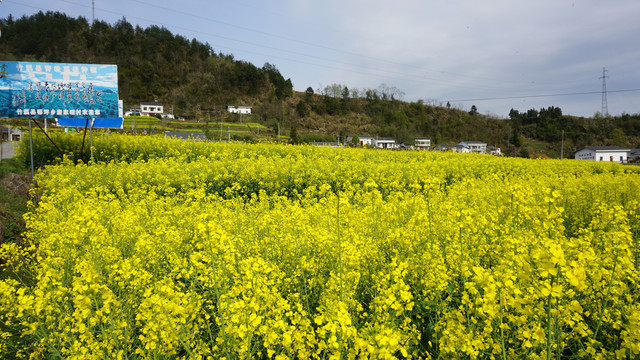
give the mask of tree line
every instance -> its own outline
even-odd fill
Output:
[[[131,25],[124,17],[113,25],[97,20],[91,24],[83,17],[73,18],[59,12],[39,12],[33,15],[15,19],[10,15],[0,21],[3,33],[0,49],[4,61],[31,61],[77,63],[105,63],[118,65],[119,97],[132,106],[142,101],[158,100],[174,106],[174,111],[187,116],[194,116],[222,108],[227,104],[236,104],[250,97],[273,97],[280,100],[292,95],[293,86],[290,79],[285,79],[275,66],[267,63],[261,68],[249,62],[234,59],[233,55],[218,53],[207,43],[173,34],[166,28],[153,25],[146,28]]]

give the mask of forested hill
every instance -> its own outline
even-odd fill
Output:
[[[336,136],[352,134],[392,137],[410,145],[415,137],[430,137],[434,144],[459,142],[465,140],[477,140],[500,147],[507,155],[560,157],[561,150],[566,156],[586,145],[616,145],[626,147],[640,147],[640,114],[590,118],[575,117],[564,114],[560,108],[553,107],[523,111],[512,110],[507,119],[497,119],[479,113],[475,105],[467,110],[452,108],[448,104],[401,101],[403,91],[383,84],[375,89],[356,89],[340,84],[333,84],[315,90],[308,84],[297,84],[307,92],[294,92],[292,82],[281,74],[275,65],[267,63],[260,67],[246,61],[234,59],[233,55],[218,53],[207,43],[173,34],[164,27],[152,26],[145,29],[128,23],[124,18],[114,24],[98,21],[91,25],[85,18],[72,18],[57,12],[39,13],[28,17],[0,19],[0,61],[29,61],[118,64],[119,95],[127,108],[136,106],[139,102],[157,100],[171,107],[176,115],[208,121],[239,121],[224,111],[226,105],[251,105],[253,109],[252,121],[271,128],[273,134],[277,128],[292,136],[292,141],[335,140]]]
[[[118,64],[119,96],[128,104],[158,99],[174,105],[174,112],[184,114],[199,111],[205,112],[223,104],[236,104],[245,98],[272,95],[281,99],[292,94],[292,84],[290,79],[285,80],[275,66],[266,63],[261,69],[248,62],[234,59],[232,55],[216,54],[209,44],[173,34],[164,27],[152,26],[145,29],[133,26],[123,18],[112,25],[102,21],[95,21],[92,26],[85,18],[72,18],[57,12],[40,13],[14,20],[11,16],[1,20],[2,36],[0,43],[0,53],[3,61],[29,61]]]

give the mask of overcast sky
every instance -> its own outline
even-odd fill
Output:
[[[606,71],[608,110],[611,115],[640,113],[640,0],[603,1],[599,0],[384,0],[272,0],[268,1],[234,0],[203,1],[191,0],[95,0],[95,18],[112,24],[124,17],[128,22],[145,27],[152,25],[164,26],[172,32],[210,44],[215,51],[233,55],[236,59],[249,61],[259,67],[268,62],[275,65],[286,78],[291,78],[295,90],[303,91],[310,86],[315,90],[336,83],[359,89],[376,89],[382,84],[402,90],[406,101],[423,100],[428,103],[447,104],[467,110],[474,104],[480,113],[507,117],[511,108],[521,111],[551,106],[561,107],[564,114],[590,117],[601,110],[603,67]],[[74,17],[82,16],[92,21],[92,0],[4,0],[0,5],[0,17],[30,15],[40,11],[59,11]]]

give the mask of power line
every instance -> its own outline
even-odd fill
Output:
[[[218,45],[216,47],[274,58],[279,58],[292,62],[368,75],[377,76],[383,76],[380,72],[400,76],[413,81],[433,84],[438,83],[463,88],[488,89],[460,84],[454,81],[429,78],[415,73],[409,74],[386,69],[382,69],[343,62],[295,51],[288,50],[218,35],[175,25],[164,24],[155,20],[128,15],[129,17],[153,24],[157,24],[168,27],[201,34],[252,46],[305,57],[330,63],[350,67],[343,68],[298,60],[282,56],[261,54],[256,52]],[[160,6],[154,4],[153,6],[169,11],[174,12],[224,25],[286,40],[356,56],[403,66],[411,66],[408,65],[346,51],[274,34],[227,23],[198,15],[191,14],[183,11]],[[585,95],[595,94],[599,92],[576,92],[572,93],[555,93],[549,94],[493,97],[449,100],[456,102],[481,101],[547,97]],[[58,0],[74,5],[87,8],[89,6],[68,0]],[[123,13],[99,8],[101,11],[121,16],[127,16]],[[610,92],[621,92],[640,91],[640,89],[624,89]],[[11,2],[33,8],[40,9],[34,6],[21,3],[17,1]],[[147,5],[151,4],[141,0],[133,1]],[[455,75],[444,70],[439,73]],[[92,0],[92,16],[94,12],[94,0]],[[378,72],[377,74],[366,70]]]
[[[282,53],[287,53],[291,54],[328,62],[333,64],[349,66],[354,69],[337,69],[365,75],[382,76],[382,75],[370,72],[365,72],[365,70],[380,72],[403,77],[409,80],[432,84],[437,83],[461,88],[486,90],[486,88],[480,88],[476,86],[463,85],[458,82],[447,80],[442,80],[428,77],[413,73],[410,74],[386,69],[377,68],[369,66],[364,69],[362,65],[338,61],[313,55],[306,54],[301,52],[274,47],[261,44],[220,35],[176,25],[163,23],[156,20],[144,18],[139,16],[127,15],[120,12],[98,8],[100,11],[130,18],[175,29],[191,32],[235,42],[236,43],[249,45],[253,47],[258,47]],[[336,69],[336,67],[294,60],[290,58],[282,58],[288,61],[329,68]],[[225,46],[216,45],[216,47],[256,54],[258,53]],[[59,0],[59,1],[83,7],[89,7],[86,5],[69,0]],[[279,56],[259,54],[275,58]],[[167,8],[159,7],[165,10],[171,10]],[[363,55],[358,55],[362,57],[368,57]],[[381,62],[386,60],[378,59]],[[403,65],[398,63],[393,64]],[[136,1],[143,3],[142,1]],[[350,53],[356,55],[355,53]]]
[[[498,97],[475,98],[467,99],[460,99],[450,100],[448,101],[458,102],[481,101],[501,100],[516,99],[531,98],[552,97],[569,96],[586,95],[599,94],[602,92],[596,91],[592,91],[588,92],[562,93],[550,94],[528,95]],[[630,89],[612,90],[608,92],[614,93],[631,92],[635,92],[640,91],[640,87],[635,89]]]
[[[459,81],[438,79],[415,73],[407,73],[369,66],[363,68],[362,64],[355,64],[343,62],[304,53],[265,45],[244,40],[237,39],[175,25],[163,23],[155,19],[150,19],[105,9],[97,8],[103,12],[134,19],[171,28],[200,34],[234,42],[267,49],[282,53],[287,53],[310,58],[336,64],[349,66],[358,70],[345,70],[355,73],[377,76],[382,76],[378,74],[368,73],[363,72],[364,69],[402,76],[413,81],[428,83],[436,83],[469,89],[488,89],[463,84]],[[353,56],[373,60],[384,63],[424,70],[423,68],[413,65],[396,62],[380,58],[343,50],[323,45],[292,38],[229,23],[175,9],[166,7],[140,0],[133,0],[138,3],[171,12],[181,14],[206,21],[285,40]],[[446,74],[469,79],[481,79],[477,77],[430,69],[424,71],[442,74]],[[59,1],[78,6],[88,8],[89,6],[69,0],[57,0]],[[219,48],[225,48],[237,51],[252,52],[226,46],[215,45]],[[23,4],[14,0],[13,3],[37,9],[42,9],[31,5]],[[92,5],[92,15],[96,9]],[[262,55],[277,58],[279,57],[271,55]],[[308,63],[306,64],[317,66],[317,64]],[[289,57],[284,59],[292,61]],[[293,61],[300,63],[302,61]]]

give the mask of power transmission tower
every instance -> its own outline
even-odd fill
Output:
[[[607,71],[603,66],[603,74],[601,78],[602,80],[602,96],[601,111],[601,115],[606,117],[608,114],[607,94],[606,85]]]

